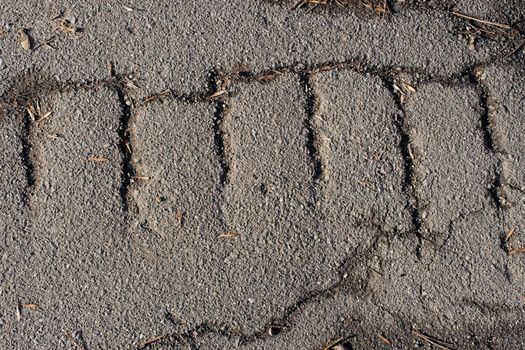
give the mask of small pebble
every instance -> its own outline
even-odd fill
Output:
[[[2,58],[0,58],[0,70],[1,70],[6,68],[6,64],[4,62]]]

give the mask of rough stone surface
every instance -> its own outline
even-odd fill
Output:
[[[188,104],[172,101],[154,103],[136,112],[132,121],[133,159],[138,178],[132,188],[132,200],[136,203],[138,212],[133,224],[132,250],[134,263],[132,271],[147,287],[139,302],[148,314],[163,320],[167,311],[193,325],[220,318],[222,292],[217,280],[223,272],[222,262],[218,260],[223,249],[217,237],[224,231],[220,208],[221,196],[219,180],[221,168],[214,147],[213,119],[215,110],[213,103]]]
[[[0,123],[2,132],[0,136],[0,155],[2,162],[0,169],[0,175],[3,180],[0,193],[0,231],[2,235],[0,241],[0,260],[2,268],[2,275],[0,287],[0,302],[2,306],[0,310],[0,328],[3,334],[0,340],[0,348],[12,348],[16,346],[17,330],[13,325],[16,315],[17,295],[16,291],[19,280],[15,277],[18,272],[16,267],[20,262],[21,255],[28,245],[28,241],[23,234],[23,228],[25,224],[24,205],[24,194],[26,190],[26,170],[23,163],[22,154],[24,149],[22,140],[25,135],[23,125],[24,120],[22,112],[3,107],[0,111]]]
[[[480,105],[480,97],[472,87],[455,86],[445,87],[438,84],[431,84],[423,87],[408,100],[406,109],[409,116],[411,143],[417,181],[416,186],[416,194],[424,227],[431,232],[442,233],[447,232],[451,223],[466,216],[486,209],[490,204],[490,189],[495,179],[496,157],[484,146],[484,133],[481,116],[483,112]]]
[[[322,62],[364,59],[377,66],[394,65],[428,70],[438,75],[448,75],[460,72],[466,67],[494,56],[502,47],[498,41],[487,41],[476,51],[468,50],[466,40],[458,37],[456,25],[463,22],[443,10],[423,10],[407,8],[384,19],[371,15],[370,11],[357,11],[353,8],[339,11],[315,11],[308,15],[304,10],[290,11],[294,1],[263,1],[255,0],[210,2],[206,0],[177,3],[170,1],[130,1],[125,4],[114,1],[95,1],[73,5],[67,1],[47,2],[25,0],[22,4],[6,0],[0,7],[5,32],[0,41],[0,53],[4,58],[8,68],[0,73],[13,80],[18,73],[26,69],[44,73],[49,79],[70,80],[100,79],[107,77],[106,63],[113,60],[121,72],[132,72],[143,80],[141,86],[145,94],[169,88],[186,91],[203,88],[210,70],[217,69],[228,71],[239,63],[261,70],[300,63],[315,64]],[[17,31],[29,28],[34,47],[55,36],[51,44],[55,50],[42,46],[33,51],[22,50]],[[65,19],[72,21],[82,32],[70,34],[57,31],[59,19],[51,21],[62,12]]]
[[[525,164],[523,136],[525,129],[522,116],[525,105],[525,101],[519,92],[525,89],[524,69],[523,65],[497,65],[486,68],[481,78],[486,87],[489,106],[489,118],[490,128],[493,134],[493,141],[500,163],[501,180],[498,195],[504,207],[501,212],[503,224],[500,236],[503,246],[508,252],[525,246],[525,176],[523,170]],[[525,267],[522,259],[519,255],[510,257],[508,265],[510,279],[525,275]],[[512,230],[511,236],[507,240],[506,238]]]
[[[314,349],[394,349],[430,348],[438,338],[450,349],[525,349],[522,320],[525,309],[525,194],[523,124],[525,7],[522,1],[360,1],[306,2],[294,9],[297,0],[84,2],[1,1],[0,7],[0,349]],[[30,50],[21,45],[21,29],[30,37]],[[345,345],[330,343],[343,337]]]
[[[242,310],[243,327],[251,332],[259,329],[264,322],[271,322],[273,317],[284,315],[287,307],[299,300],[304,292],[328,287],[338,279],[333,269],[344,260],[345,251],[351,249],[340,243],[346,237],[340,237],[334,232],[320,232],[317,214],[313,207],[313,165],[306,149],[307,131],[305,126],[306,112],[306,98],[296,75],[289,74],[267,83],[239,84],[237,95],[231,98],[223,128],[226,139],[226,156],[229,161],[230,169],[224,192],[223,210],[229,231],[240,235],[231,242],[231,251],[224,261],[230,273],[231,284],[224,292],[232,289],[231,295],[246,295],[235,308]]]
[[[327,226],[324,230],[344,232],[351,226],[377,225],[384,231],[409,231],[412,227],[408,199],[402,189],[405,176],[404,163],[400,146],[401,138],[396,126],[401,111],[397,107],[392,96],[380,78],[361,74],[351,71],[318,74],[314,78],[314,90],[318,98],[314,122],[317,132],[317,142],[319,146],[319,156],[323,165],[323,197],[321,207]],[[357,243],[362,237],[355,237]]]
[[[25,241],[24,250],[9,264],[12,271],[8,279],[21,303],[35,303],[39,305],[38,311],[23,308],[20,322],[14,316],[18,300],[11,300],[5,307],[12,311],[5,321],[18,330],[15,339],[11,339],[11,348],[30,348],[51,349],[65,344],[62,331],[73,332],[83,328],[85,339],[97,346],[102,345],[95,340],[111,345],[110,339],[101,339],[103,333],[116,334],[119,326],[111,321],[123,300],[119,300],[118,293],[126,277],[119,274],[119,265],[126,259],[119,260],[126,254],[122,247],[127,244],[123,229],[123,213],[119,191],[121,182],[122,162],[118,134],[120,119],[120,107],[116,94],[105,89],[97,91],[74,92],[48,96],[40,101],[41,116],[49,111],[53,112],[46,120],[30,123],[32,149],[25,156],[26,166],[31,163],[34,181],[30,188],[23,189],[27,194],[26,213],[28,222],[22,230],[16,232],[18,239]],[[108,161],[100,162],[88,160],[92,156],[106,157]],[[87,328],[88,323],[94,326]]]

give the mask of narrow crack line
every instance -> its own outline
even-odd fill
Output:
[[[215,152],[220,164],[221,171],[219,177],[221,187],[223,188],[229,183],[230,169],[230,164],[227,153],[227,147],[226,134],[224,130],[224,119],[228,111],[228,107],[224,99],[219,97],[214,101],[215,107],[215,111],[213,115],[213,122],[214,144]],[[208,98],[222,89],[222,80],[218,74],[214,71],[209,73],[208,88]]]
[[[461,71],[447,75],[431,74],[423,69],[403,66],[386,66],[374,65],[366,60],[359,57],[355,57],[340,61],[328,61],[317,64],[309,65],[299,62],[288,65],[279,66],[255,73],[242,71],[235,73],[219,74],[218,71],[213,71],[209,80],[207,89],[186,94],[178,94],[172,88],[154,93],[140,101],[136,101],[136,106],[140,107],[161,99],[173,99],[188,103],[207,102],[211,103],[218,101],[209,97],[218,90],[211,92],[210,79],[220,82],[228,81],[232,82],[263,83],[272,80],[278,76],[289,72],[299,74],[306,72],[315,73],[336,69],[349,69],[362,74],[371,74],[383,78],[389,75],[394,70],[418,76],[419,85],[431,83],[456,84],[462,81],[476,69],[488,66],[509,57],[503,54],[466,67]],[[20,105],[20,101],[25,101],[29,98],[39,98],[51,93],[84,90],[85,91],[96,89],[103,86],[115,88],[115,84],[125,88],[127,77],[114,75],[104,79],[83,79],[79,81],[57,81],[53,78],[35,74],[24,74],[16,77],[13,81],[13,87],[0,96],[0,101],[9,105]],[[109,73],[115,73],[113,69]]]
[[[394,116],[394,121],[400,140],[398,146],[401,152],[404,166],[404,174],[403,189],[407,195],[412,221],[418,241],[417,255],[420,260],[421,258],[424,237],[423,230],[423,221],[419,199],[416,193],[416,181],[417,177],[415,163],[415,157],[412,149],[410,135],[410,127],[408,123],[406,110],[400,96],[395,88],[394,76],[390,75],[388,76],[382,76],[382,80],[383,84],[389,92],[392,98],[400,112]]]
[[[325,289],[310,291],[300,298],[286,309],[281,317],[272,319],[260,329],[252,333],[244,333],[238,330],[234,329],[227,325],[213,324],[207,321],[197,325],[191,329],[181,334],[175,336],[191,340],[190,342],[194,347],[196,339],[207,334],[215,334],[230,340],[236,339],[238,346],[244,346],[259,340],[268,338],[272,336],[267,329],[273,325],[278,325],[286,328],[290,328],[290,319],[294,314],[298,312],[309,303],[313,301],[334,296],[341,288],[346,281],[340,276],[339,280]]]
[[[33,161],[33,145],[31,140],[32,138],[32,127],[33,121],[30,113],[26,111],[23,116],[23,126],[21,136],[21,142],[22,146],[21,155],[22,160],[25,171],[26,187],[22,194],[22,204],[26,207],[31,207],[31,199],[36,183],[36,170],[35,165]]]
[[[133,116],[133,100],[129,95],[124,85],[120,83],[120,79],[115,75],[113,73],[114,80],[114,84],[112,84],[116,92],[121,109],[120,124],[118,131],[119,139],[119,146],[122,157],[122,162],[120,194],[122,204],[124,212],[130,212],[130,187],[133,182],[133,179],[136,175],[136,171],[133,165],[132,157],[133,153],[133,147],[130,129],[130,122]]]
[[[318,103],[316,94],[311,82],[311,74],[306,70],[299,73],[299,77],[300,83],[306,98],[305,109],[306,117],[304,121],[304,127],[306,131],[306,148],[312,164],[313,171],[313,175],[312,175],[314,187],[324,178],[324,173],[323,164],[319,147],[320,140],[319,139],[319,131],[316,123]]]
[[[196,339],[207,334],[215,334],[231,340],[237,339],[237,346],[244,346],[259,340],[264,340],[273,336],[267,332],[272,325],[280,325],[285,331],[293,326],[292,318],[305,307],[312,302],[327,299],[334,297],[340,293],[355,294],[352,290],[352,283],[360,283],[361,288],[367,289],[370,275],[363,281],[357,281],[353,278],[348,278],[347,275],[363,264],[362,262],[375,254],[371,253],[377,249],[378,242],[381,237],[388,237],[388,234],[378,230],[376,236],[367,248],[356,249],[343,260],[337,271],[338,276],[336,281],[325,288],[308,291],[287,307],[281,316],[274,317],[266,322],[264,326],[252,333],[244,333],[227,325],[213,324],[206,321],[188,330],[181,334],[176,334],[172,337],[184,338],[194,347]],[[175,320],[169,314],[165,316],[177,327],[180,321]]]
[[[480,78],[483,68],[472,69],[468,77],[471,83],[473,84],[477,91],[479,96],[479,105],[481,109],[480,118],[481,127],[483,134],[483,140],[485,149],[496,157],[498,163],[494,171],[494,179],[492,184],[489,189],[489,196],[496,207],[498,211],[498,215],[500,215],[501,209],[508,207],[508,203],[502,194],[503,181],[502,176],[501,154],[502,150],[501,146],[497,144],[496,139],[492,130],[491,100],[489,88]]]
[[[481,108],[481,114],[480,119],[483,132],[484,146],[485,144],[486,149],[495,154],[497,153],[497,148],[495,144],[495,140],[492,134],[491,128],[491,124],[490,101],[489,93],[487,88],[473,73],[470,77],[473,84],[475,84],[478,86],[479,96],[479,104]]]
[[[230,145],[228,140],[229,134],[226,132],[225,119],[228,113],[228,106],[226,102],[227,93],[217,95],[218,92],[226,91],[227,87],[222,85],[227,85],[227,82],[215,71],[210,71],[208,78],[208,90],[205,94],[208,102],[213,101],[215,109],[212,118],[212,123],[214,150],[220,169],[217,189],[219,193],[219,197],[217,207],[218,213],[222,226],[221,230],[228,231],[230,226],[228,222],[224,206],[225,202],[225,192],[226,188],[230,182],[231,168],[229,150]]]

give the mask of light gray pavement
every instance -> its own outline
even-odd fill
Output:
[[[354,1],[346,6],[308,4],[292,11],[293,1],[139,2],[3,2],[0,6],[0,265],[0,349],[393,349],[431,348],[462,349],[524,349],[525,275],[525,176],[524,147],[525,70],[523,49],[525,5],[518,1],[388,1],[390,12],[379,16],[383,2]],[[32,50],[23,49],[17,31],[24,29],[31,36]],[[58,25],[80,28],[75,34],[60,32]]]

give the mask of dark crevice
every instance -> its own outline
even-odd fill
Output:
[[[129,192],[133,179],[137,174],[132,162],[132,155],[133,151],[132,140],[130,130],[130,123],[133,113],[133,106],[131,98],[127,94],[125,88],[121,84],[117,83],[114,85],[121,108],[120,124],[118,132],[119,138],[119,146],[122,156],[122,171],[121,178],[120,195],[124,211],[127,212],[130,210],[130,200]]]
[[[227,105],[221,98],[217,98],[214,102],[215,106],[215,111],[213,117],[213,128],[215,152],[219,160],[221,171],[219,178],[221,186],[225,186],[229,179],[230,166],[226,152],[226,143],[223,125],[225,116],[227,112]],[[220,90],[222,81],[218,73],[212,71],[209,76],[208,85],[208,98]]]
[[[315,184],[318,181],[323,178],[323,165],[322,163],[318,145],[319,145],[318,134],[315,123],[317,104],[317,98],[314,90],[311,84],[310,75],[306,70],[299,73],[299,78],[302,89],[306,96],[306,102],[305,107],[306,117],[304,122],[304,126],[306,130],[306,147],[313,166],[313,180]]]
[[[481,109],[481,126],[483,130],[483,134],[484,144],[486,149],[494,153],[497,152],[493,136],[492,135],[491,129],[489,99],[489,95],[487,89],[482,85],[484,84],[479,83],[479,102]],[[473,83],[478,83],[473,76]]]
[[[349,69],[362,74],[371,74],[384,79],[393,71],[408,73],[418,77],[418,84],[440,83],[446,86],[451,85],[456,85],[462,81],[476,69],[481,68],[500,61],[505,58],[511,61],[504,53],[473,65],[470,65],[458,72],[447,75],[430,74],[423,69],[411,67],[391,66],[379,66],[370,64],[366,59],[356,57],[341,61],[331,61],[307,66],[299,62],[289,65],[280,66],[259,72],[243,72],[232,75],[231,73],[222,75],[215,71],[210,74],[207,88],[201,91],[197,91],[187,94],[180,94],[171,89],[167,89],[163,91],[154,93],[140,101],[136,101],[138,107],[164,99],[173,99],[184,103],[211,102],[217,102],[217,99],[210,99],[211,94],[217,91],[218,86],[222,80],[232,79],[230,83],[238,81],[249,82],[265,82],[287,72],[295,73],[300,75],[305,72],[316,73],[334,69]],[[0,96],[0,102],[10,105],[19,105],[21,100],[26,101],[29,95],[33,98],[38,98],[56,92],[76,91],[81,90],[86,91],[96,89],[104,86],[112,88],[119,87],[125,88],[127,79],[121,76],[101,79],[74,81],[65,81],[61,82],[49,77],[42,78],[37,75],[23,75],[14,79],[13,87]]]
[[[493,182],[489,189],[489,195],[494,204],[499,211],[508,207],[507,200],[502,195],[502,189],[503,183],[501,169],[501,161],[499,155],[501,148],[497,143],[492,131],[490,106],[491,102],[488,87],[478,78],[476,74],[480,70],[473,70],[469,76],[471,83],[475,85],[478,91],[479,97],[479,105],[481,109],[480,116],[480,122],[483,134],[483,140],[485,148],[487,151],[495,155],[498,160],[498,165],[495,169]]]
[[[421,258],[421,254],[423,242],[423,233],[422,216],[418,197],[415,190],[416,176],[414,160],[414,153],[411,147],[411,143],[409,131],[409,126],[407,120],[407,114],[399,94],[394,87],[394,80],[392,76],[382,77],[383,84],[390,93],[392,98],[400,112],[394,116],[394,123],[397,129],[400,139],[398,147],[401,151],[404,167],[404,177],[403,188],[409,199],[409,204],[412,221],[419,245],[417,251],[418,258]]]
[[[300,310],[309,303],[313,301],[328,298],[334,296],[342,287],[345,282],[342,278],[333,285],[325,289],[308,292],[287,308],[281,318],[277,318],[263,326],[263,328],[252,333],[244,333],[225,324],[215,324],[211,322],[203,322],[188,330],[181,334],[177,334],[175,338],[184,339],[185,343],[189,344],[191,349],[197,349],[196,342],[197,339],[208,334],[215,334],[230,340],[237,340],[237,346],[244,346],[261,339],[277,336],[270,334],[269,329],[278,325],[280,334],[288,331],[291,324],[290,320],[294,314]]]
[[[240,330],[236,329],[224,324],[215,324],[211,322],[204,322],[182,333],[174,334],[170,336],[174,339],[178,339],[179,345],[181,338],[185,345],[192,349],[199,349],[196,345],[196,340],[200,337],[210,334],[215,334],[230,340],[236,340],[239,347],[252,343],[258,340],[264,339],[275,336],[288,332],[293,326],[293,316],[300,311],[307,305],[312,302],[332,298],[341,293],[364,297],[369,289],[370,272],[366,267],[369,261],[377,247],[380,238],[384,237],[388,237],[388,233],[378,231],[376,236],[372,239],[372,243],[366,248],[355,248],[352,253],[345,258],[338,269],[338,279],[331,285],[323,289],[309,291],[305,293],[294,302],[286,308],[281,317],[275,317],[258,330],[252,333],[245,333]],[[168,312],[165,317],[177,327],[180,325],[180,321],[175,318]],[[279,334],[270,334],[269,330],[276,325],[280,328]],[[348,339],[353,336],[344,338]]]
[[[502,177],[500,172],[497,168],[494,175],[494,180],[492,184],[489,189],[489,193],[490,197],[497,208],[500,209],[508,207],[508,204],[506,200],[501,196],[502,182]]]
[[[36,181],[36,173],[35,166],[33,162],[33,146],[31,141],[32,135],[32,125],[33,121],[29,113],[25,111],[23,118],[23,129],[21,135],[21,139],[22,149],[21,156],[23,164],[25,170],[26,186],[25,190],[22,194],[22,202],[24,206],[29,207],[32,193],[34,189]]]

